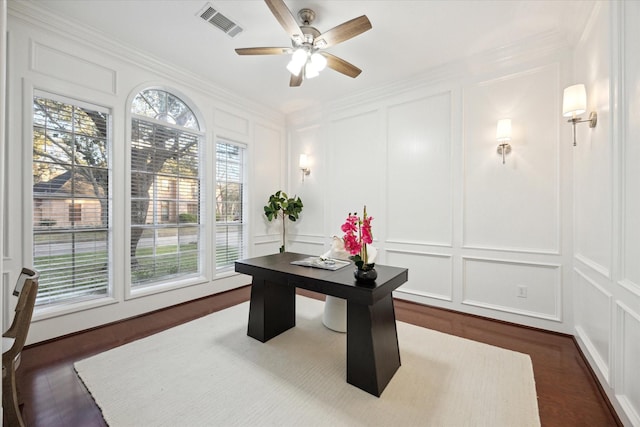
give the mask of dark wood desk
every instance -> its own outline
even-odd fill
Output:
[[[353,276],[354,265],[334,271],[291,265],[290,262],[308,257],[308,255],[287,252],[278,254],[242,260],[235,262],[235,271],[253,276],[248,327],[248,335],[262,342],[266,341],[295,326],[295,288],[297,287],[341,298],[347,299],[347,382],[361,389],[379,397],[399,367],[400,359],[392,295],[392,291],[408,280],[408,269],[377,265],[378,279],[370,286],[357,285]]]

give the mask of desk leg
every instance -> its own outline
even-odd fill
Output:
[[[273,283],[254,276],[252,283],[248,327],[247,335],[263,342],[264,342],[295,326],[295,287],[288,284]]]
[[[371,306],[356,304],[348,301],[347,310],[347,382],[369,393],[379,397],[399,367],[400,359],[392,295],[390,294]]]

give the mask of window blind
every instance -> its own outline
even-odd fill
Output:
[[[108,111],[100,107],[37,93],[33,101],[33,226],[33,250],[34,266],[40,273],[39,287],[36,306],[62,303],[103,296],[109,293],[110,228],[109,211],[111,203],[109,184],[110,179],[109,150],[110,118]]]
[[[239,145],[219,140],[216,145],[216,271],[231,269],[235,261],[242,258],[245,252],[244,198],[244,164],[245,148]]]
[[[201,245],[200,190],[200,143],[201,135],[197,130],[197,123],[191,110],[176,97],[160,90],[147,90],[138,95],[132,104],[132,112],[139,114],[131,118],[131,230],[130,253],[132,287],[145,287],[199,274],[200,269],[201,252],[205,248]]]

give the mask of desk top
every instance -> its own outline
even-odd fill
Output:
[[[277,254],[240,260],[235,262],[235,271],[272,282],[287,284],[313,291],[349,300],[357,303],[371,305],[390,293],[408,280],[408,269],[376,264],[375,268],[378,274],[376,281],[369,285],[363,285],[356,282],[353,274],[355,267],[354,263],[335,271],[289,264],[293,261],[300,260],[312,255],[286,252]]]

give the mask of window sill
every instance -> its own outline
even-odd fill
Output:
[[[129,288],[130,290],[125,297],[125,300],[128,300],[165,292],[192,286],[204,284],[209,281],[205,276],[201,276],[178,280],[161,282],[151,285],[134,289]]]
[[[118,303],[116,299],[112,297],[99,297],[101,298],[88,299],[78,302],[61,303],[56,305],[35,308],[32,321],[36,322],[73,313],[92,309]]]

